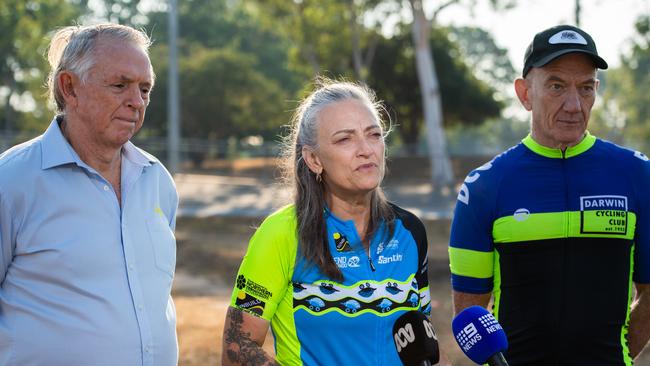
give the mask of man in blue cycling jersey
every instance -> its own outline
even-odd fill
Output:
[[[563,25],[544,30],[536,35],[525,53],[523,75],[514,83],[517,96],[526,110],[531,112],[531,132],[521,143],[468,174],[460,190],[451,233],[449,249],[455,312],[475,304],[487,307],[493,299],[493,312],[505,329],[510,346],[505,356],[512,365],[587,365],[592,366],[631,365],[650,337],[650,163],[645,155],[594,137],[586,130],[598,87],[597,69],[607,69],[607,63],[599,56],[593,39],[580,28]]]

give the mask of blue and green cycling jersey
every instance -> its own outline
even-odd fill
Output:
[[[283,365],[397,365],[401,363],[393,342],[392,329],[395,320],[403,313],[410,310],[419,310],[429,315],[431,303],[427,275],[427,241],[423,223],[412,214],[396,206],[392,206],[396,217],[394,234],[388,238],[382,225],[370,242],[369,250],[364,249],[353,222],[341,220],[328,211],[324,211],[330,252],[344,278],[342,282],[335,281],[322,274],[318,268],[309,264],[301,257],[297,238],[295,208],[291,205],[272,214],[262,223],[252,238],[240,268],[231,301],[232,306],[270,321],[275,342],[276,360]]]
[[[594,366],[631,365],[627,337],[633,282],[650,283],[650,163],[645,155],[596,138],[588,133],[580,143],[563,151],[540,146],[529,136],[520,143],[469,174],[461,187],[452,226],[449,250],[453,290],[461,292],[479,294],[493,292],[494,312],[506,332],[510,344],[506,357],[511,365],[585,365]]]

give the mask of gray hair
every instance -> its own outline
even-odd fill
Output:
[[[57,113],[62,114],[65,108],[65,102],[56,81],[60,73],[66,71],[72,72],[80,78],[83,83],[86,79],[89,71],[95,63],[95,50],[98,39],[105,37],[118,41],[126,42],[139,47],[148,55],[148,50],[152,42],[148,35],[144,31],[135,29],[131,27],[117,24],[106,23],[88,26],[70,26],[62,28],[55,32],[49,46],[47,56],[50,66],[50,71],[47,82],[50,101],[55,103]]]
[[[323,213],[325,206],[324,184],[308,167],[302,156],[303,147],[317,148],[318,126],[320,122],[319,115],[324,108],[335,103],[351,99],[359,101],[366,106],[376,121],[383,127],[380,112],[384,106],[377,99],[375,93],[367,87],[349,82],[337,82],[325,79],[317,79],[317,89],[302,101],[293,116],[290,135],[285,141],[283,154],[284,160],[284,179],[293,188],[297,222],[297,236],[303,257],[310,263],[317,266],[323,273],[336,280],[342,280],[342,274],[334,262],[329,250],[327,234]],[[386,223],[387,233],[392,235],[394,227],[394,214],[379,186],[372,192],[371,205],[371,215],[366,238],[372,237],[382,221]]]

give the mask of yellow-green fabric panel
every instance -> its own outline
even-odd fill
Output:
[[[291,360],[300,360],[300,344],[297,338],[295,322],[293,316],[293,288],[291,284],[295,263],[298,243],[296,230],[297,224],[294,206],[290,205],[279,210],[267,217],[257,230],[249,242],[249,246],[240,266],[230,305],[257,316],[271,322],[272,329],[274,333],[277,359],[282,365],[301,365]],[[252,297],[264,301],[264,306],[259,305],[257,311],[240,305],[243,297],[247,299]]]
[[[478,278],[491,278],[493,275],[493,269],[494,251],[488,252],[484,252],[461,248],[449,247],[450,266],[452,274],[469,277]]]
[[[287,286],[286,293],[278,306],[278,310],[271,322],[271,326],[275,342],[276,361],[282,365],[299,366],[303,364],[300,361],[301,346],[297,336],[295,321],[293,310],[293,286]]]
[[[499,251],[495,251],[494,260],[494,267],[493,290],[493,314],[498,320],[499,308],[500,304],[501,286],[500,261]]]
[[[624,361],[626,366],[632,366],[633,362],[632,358],[631,358],[627,340],[629,331],[630,311],[632,302],[633,292],[633,279],[634,257],[635,246],[633,244],[630,256],[630,272],[629,277],[628,300],[626,316],[626,320],[624,325],[621,330],[621,342]]]
[[[240,303],[247,294],[249,298],[256,298],[264,302],[261,317],[270,321],[276,311],[277,307],[290,283],[293,273],[297,249],[297,240],[295,210],[292,205],[283,208],[266,218],[251,238],[245,255],[240,266],[231,299],[231,305],[246,311],[252,310],[238,305],[238,297]]]
[[[636,225],[636,215],[632,212],[612,210],[594,210],[590,211],[580,211],[528,214],[524,216],[515,215],[502,217],[496,220],[493,225],[493,238],[495,243],[504,243],[572,237],[591,237],[633,239]],[[607,217],[603,212],[607,212]]]
[[[568,158],[576,156],[586,151],[594,145],[596,141],[596,136],[591,135],[587,130],[585,136],[581,142],[574,146],[567,147],[564,152],[560,149],[550,148],[537,143],[529,133],[522,141],[524,145],[534,152],[540,155],[551,158]]]

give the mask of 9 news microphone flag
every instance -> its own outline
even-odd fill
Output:
[[[428,366],[435,364],[439,361],[439,353],[437,337],[429,320],[424,314],[418,311],[408,311],[401,315],[395,322],[393,328],[393,337],[398,354],[404,366]]]
[[[464,310],[455,317],[452,322],[452,328],[455,338],[461,349],[471,360],[478,364],[482,365],[486,363],[491,366],[509,366],[502,353],[507,350],[508,346],[506,335],[498,321],[485,308],[478,306],[472,306]]]

